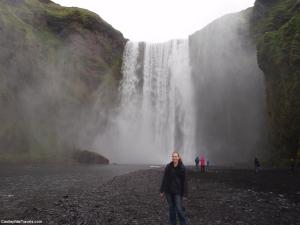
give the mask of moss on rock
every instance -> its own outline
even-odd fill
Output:
[[[121,67],[123,50],[126,42],[122,34],[103,20],[96,14],[87,10],[74,7],[63,7],[49,0],[1,0],[0,5],[0,107],[0,123],[4,125],[0,127],[0,158],[12,159],[14,155],[19,154],[19,160],[56,158],[62,151],[79,143],[81,138],[87,131],[85,117],[101,114],[99,112],[92,112],[95,99],[100,98],[108,107],[112,107],[117,101],[117,86],[121,76]],[[86,142],[93,139],[92,135],[88,135]],[[107,93],[111,96],[102,96],[97,93]],[[97,110],[101,111],[103,106],[99,105]],[[101,126],[94,122],[93,127]],[[101,123],[100,119],[96,120]]]
[[[300,0],[271,0],[265,1],[261,0],[257,0],[255,4],[253,18],[253,30],[256,36],[258,56],[258,64],[265,74],[267,98],[268,110],[269,116],[270,138],[273,148],[272,153],[274,160],[285,158],[295,157],[300,146],[299,140],[300,136]]]

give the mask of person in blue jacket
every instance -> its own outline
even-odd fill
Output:
[[[169,219],[170,225],[176,225],[176,214],[179,219],[180,225],[186,225],[187,221],[185,213],[185,209],[182,205],[182,200],[187,198],[187,187],[186,170],[178,152],[172,152],[172,161],[166,165],[160,189],[160,195],[161,197],[165,196],[169,206]]]
[[[254,160],[255,172],[258,173],[260,169],[260,163],[257,157],[255,157]]]
[[[196,170],[200,169],[199,168],[199,163],[200,159],[199,161],[199,156],[196,156],[195,161]]]

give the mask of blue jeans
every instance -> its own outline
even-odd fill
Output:
[[[178,194],[174,194],[166,193],[165,194],[169,207],[169,219],[170,225],[176,225],[176,213],[178,217],[180,222],[180,225],[186,225],[186,221],[185,210],[183,206],[182,205],[182,196]]]

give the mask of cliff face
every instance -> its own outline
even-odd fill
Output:
[[[300,157],[300,0],[257,0],[254,7],[238,13],[225,16],[213,22],[203,29],[190,36],[190,57],[193,77],[195,81],[197,98],[197,145],[208,150],[207,155],[224,159],[230,161],[237,157],[241,159],[249,157],[254,154],[259,155],[265,150],[267,158],[273,160],[275,164],[284,163],[292,157]],[[266,142],[267,138],[271,146]],[[265,136],[266,132],[269,137]]]
[[[19,159],[29,159],[56,158],[67,149],[82,146],[88,148],[94,131],[105,125],[106,115],[116,102],[118,84],[120,77],[123,50],[126,41],[121,33],[117,31],[95,14],[84,9],[62,7],[50,1],[44,0],[0,0],[0,7],[0,136],[0,155],[2,160]]]
[[[83,9],[62,7],[48,0],[0,0],[0,160],[27,160],[56,159],[74,147],[89,148],[95,137],[105,125],[117,101],[123,50],[126,41],[122,35],[94,13]],[[243,148],[245,159],[265,148],[264,141],[264,90],[267,98],[267,116],[270,140],[272,144],[271,154],[274,160],[293,157],[300,153],[300,0],[257,0],[253,9],[246,10],[242,13],[226,16],[189,37],[192,71],[196,86],[198,100],[207,104],[197,105],[198,119],[197,124],[198,144],[210,152],[211,156],[227,157],[229,162]],[[260,79],[264,76],[265,90]],[[256,41],[256,51],[253,39],[253,34]],[[257,67],[257,62],[264,75]]]
[[[261,158],[266,147],[266,119],[264,75],[257,65],[256,46],[250,32],[250,18],[252,14],[252,8],[241,12],[227,15],[218,19],[199,31],[189,37],[190,47],[190,60],[196,93],[197,123],[197,144],[199,153],[204,153],[208,158],[213,159],[214,163],[238,163],[251,162],[255,155],[259,155]]]
[[[300,0],[257,0],[255,4],[252,21],[252,30],[256,36],[257,42],[257,46],[258,64],[264,73],[266,82],[267,103],[268,113],[268,121],[270,130],[269,135],[273,147],[272,151],[273,159],[275,160],[293,157],[300,153]]]

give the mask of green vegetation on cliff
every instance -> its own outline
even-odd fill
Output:
[[[126,41],[121,33],[104,21],[97,15],[87,10],[74,7],[64,7],[47,0],[0,0],[0,124],[0,160],[41,160],[50,158],[58,158],[68,149],[83,146],[88,149],[92,143],[94,131],[104,124],[106,119],[104,115],[109,107],[114,105],[117,99],[117,90],[120,74],[124,46]]]
[[[257,0],[254,7],[253,22],[253,31],[255,32],[257,41],[258,63],[265,75],[267,99],[268,113],[270,132],[270,140],[272,144],[272,155],[274,161],[296,157],[297,153],[300,154],[300,0]]]

